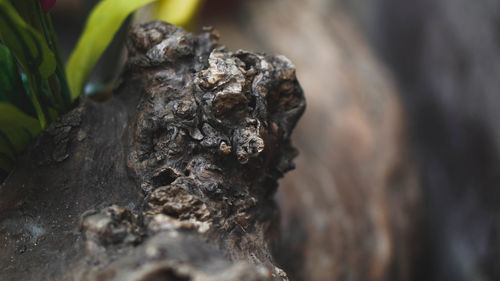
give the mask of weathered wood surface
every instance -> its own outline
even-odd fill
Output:
[[[305,108],[303,93],[296,79],[294,66],[284,56],[270,56],[243,51],[231,52],[217,46],[217,33],[209,28],[197,37],[166,23],[155,22],[132,28],[128,42],[129,58],[115,97],[102,104],[81,98],[79,106],[56,122],[38,138],[0,190],[0,280],[287,280],[286,273],[277,266],[270,249],[279,237],[279,213],[273,198],[277,185],[277,179],[293,167],[292,159],[297,155],[290,142],[291,132]]]

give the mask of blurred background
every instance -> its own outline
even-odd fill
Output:
[[[282,212],[282,238],[274,244],[277,261],[293,280],[500,280],[500,171],[499,167],[500,131],[500,37],[500,0],[254,0],[250,1],[204,0],[189,29],[196,33],[205,25],[214,26],[221,33],[221,42],[231,50],[242,49],[286,55],[296,65],[298,77],[306,95],[308,107],[294,134],[294,141],[300,152],[296,161],[296,170],[286,175],[276,197]],[[59,0],[52,13],[64,56],[68,55],[83,27],[86,16],[95,2],[86,0]],[[109,63],[101,62],[102,66],[94,76],[93,85],[105,84],[120,73],[118,69],[109,69]],[[119,41],[108,50],[108,54],[123,54]],[[147,11],[136,15],[135,22],[147,20]]]

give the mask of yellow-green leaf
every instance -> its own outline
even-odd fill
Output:
[[[176,25],[181,26],[186,26],[190,21],[194,15],[201,1],[202,0],[160,0],[156,5],[155,13],[155,17],[160,20]]]
[[[41,127],[38,120],[27,115],[12,105],[4,102],[0,102],[0,168],[1,168],[7,171],[10,166],[16,158],[19,153],[23,151],[32,138],[40,133]]]
[[[55,72],[56,66],[56,61],[54,55],[47,45],[42,35],[25,22],[8,0],[0,0],[0,39],[10,50],[16,58],[24,71],[34,74],[36,73],[43,78],[47,78]]]
[[[73,100],[80,94],[90,74],[92,69],[110,42],[124,20],[134,11],[144,5],[157,0],[102,0],[92,11],[88,19],[83,32],[79,39],[76,47],[71,55],[66,67],[66,71],[71,94]]]

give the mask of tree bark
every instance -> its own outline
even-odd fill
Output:
[[[273,196],[277,187],[277,179],[292,168],[296,150],[291,146],[290,135],[305,108],[303,93],[296,79],[294,66],[284,56],[271,56],[244,51],[230,52],[217,45],[218,34],[210,28],[196,37],[178,28],[159,21],[131,28],[128,44],[129,56],[120,84],[111,100],[100,104],[81,97],[77,107],[50,126],[25,153],[19,164],[0,189],[0,265],[0,280],[288,280],[287,275],[276,264],[271,250],[279,241],[279,215]]]

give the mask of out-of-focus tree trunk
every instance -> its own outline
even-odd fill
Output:
[[[497,265],[500,254],[500,176],[500,128],[499,124],[500,90],[500,1],[434,0],[412,1],[386,0],[367,1],[353,0],[345,3],[358,3],[352,10],[380,55],[392,69],[401,87],[401,95],[407,112],[413,140],[418,152],[419,166],[422,172],[423,197],[425,201],[424,245],[419,280],[500,280],[500,271]],[[373,7],[362,12],[357,7]]]

